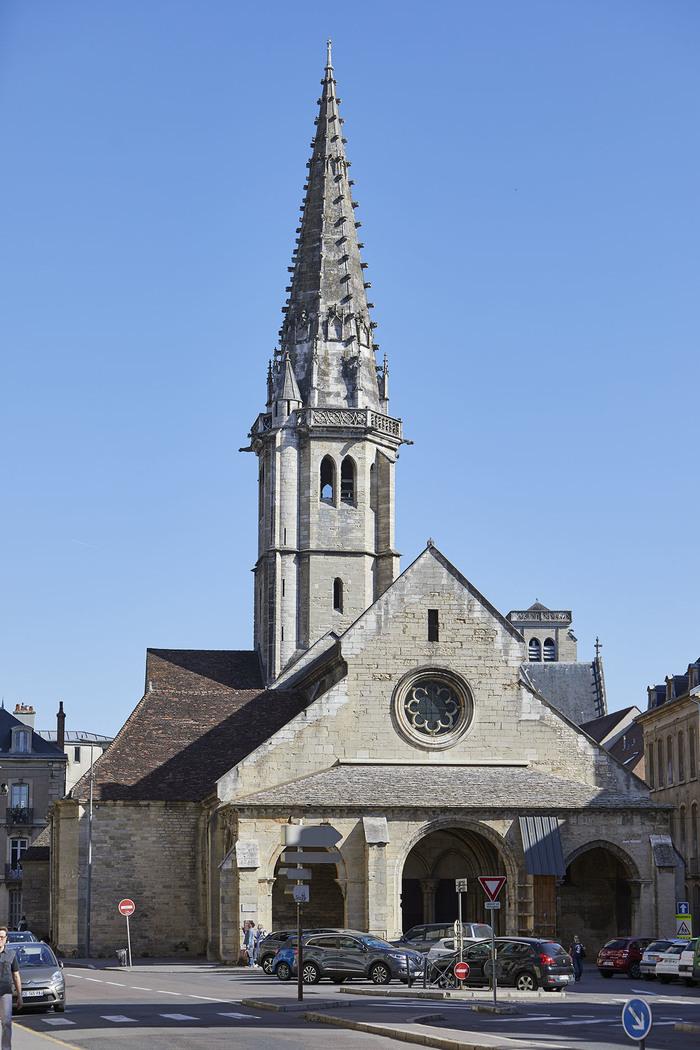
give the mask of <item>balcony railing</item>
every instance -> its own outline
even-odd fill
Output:
[[[33,822],[33,810],[31,807],[17,806],[12,807],[8,807],[6,815],[6,822],[7,826],[20,826],[31,825]]]
[[[22,868],[21,864],[14,866],[7,864],[5,866],[5,882],[17,882],[22,880]]]

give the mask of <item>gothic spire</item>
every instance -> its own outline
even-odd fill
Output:
[[[291,273],[280,338],[282,352],[289,352],[304,403],[313,405],[380,408],[373,340],[373,325],[370,320],[364,264],[361,259],[355,214],[357,203],[353,198],[345,145],[329,40],[311,160],[307,162],[308,172]]]

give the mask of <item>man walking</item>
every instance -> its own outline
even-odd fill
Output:
[[[22,1003],[21,977],[14,950],[7,947],[8,930],[6,926],[0,926],[0,1023],[1,1027],[0,1050],[11,1050],[12,1044],[12,1013],[13,1007],[12,998],[13,984],[17,994],[17,1010],[21,1009]]]
[[[575,981],[577,982],[582,979],[583,971],[583,959],[585,955],[585,950],[584,946],[577,935],[574,935],[573,941],[569,949],[569,953],[572,957]]]

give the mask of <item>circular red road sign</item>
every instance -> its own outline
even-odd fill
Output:
[[[470,969],[469,965],[465,962],[457,962],[454,966],[454,973],[457,980],[462,981],[466,979],[469,975]]]
[[[135,911],[135,904],[133,900],[129,899],[124,899],[119,902],[118,907],[120,914],[127,916],[131,916]]]

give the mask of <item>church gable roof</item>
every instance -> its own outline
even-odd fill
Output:
[[[197,801],[209,794],[216,780],[304,708],[306,698],[294,691],[264,691],[257,656],[254,651],[147,650],[146,692],[112,743],[94,766],[94,798],[105,800],[144,800]],[[84,797],[90,787],[88,774],[71,790],[72,797]]]
[[[533,684],[546,699],[569,719],[577,725],[597,719],[605,709],[605,700],[600,672],[594,662],[578,662],[524,663],[523,669]]]

